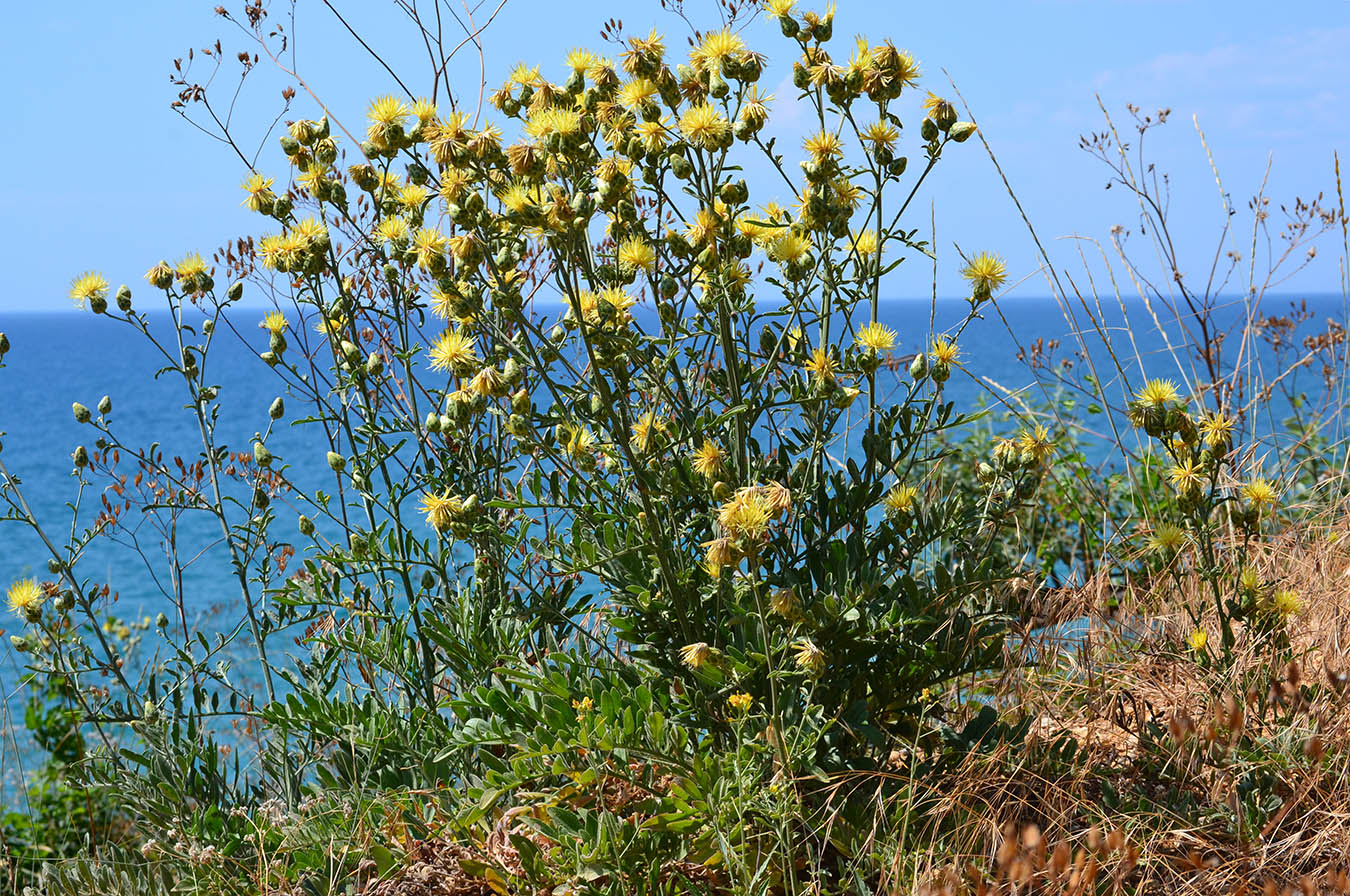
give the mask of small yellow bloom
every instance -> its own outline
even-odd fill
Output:
[[[640,237],[630,237],[618,245],[617,258],[619,266],[622,270],[632,273],[638,271],[649,273],[655,268],[656,254],[651,244]]]
[[[970,282],[977,295],[986,296],[1003,284],[1006,279],[1006,267],[1004,262],[998,255],[982,252],[970,259],[961,272],[963,278]]]
[[[822,130],[807,137],[804,141],[803,146],[811,160],[819,164],[843,156],[843,144],[837,133]]]
[[[796,643],[794,660],[799,669],[803,670],[813,677],[818,677],[825,669],[825,654],[813,641],[802,639]]]
[[[710,70],[720,70],[722,63],[734,54],[739,54],[745,51],[745,45],[739,36],[733,33],[727,27],[718,31],[708,33],[698,46],[694,47],[690,55],[690,59],[695,68],[701,71]]]
[[[1205,416],[1199,427],[1200,432],[1207,446],[1213,449],[1227,444],[1235,424],[1234,418],[1218,413],[1212,413]]]
[[[473,339],[462,331],[457,329],[447,329],[430,348],[429,353],[431,370],[448,371],[462,375],[473,369],[478,362]]]
[[[41,586],[33,579],[26,579],[12,583],[7,592],[8,601],[11,611],[21,614],[26,614],[41,604],[45,598],[45,593]]]
[[[1190,648],[1197,653],[1205,649],[1207,642],[1207,633],[1201,629],[1196,628],[1188,636],[1187,641]]]
[[[714,659],[714,650],[705,642],[696,642],[679,649],[680,661],[690,668],[696,670],[701,668]]]
[[[1198,491],[1203,487],[1205,480],[1201,466],[1194,458],[1188,458],[1170,467],[1168,473],[1169,479],[1180,494],[1190,493]]]
[[[709,479],[718,478],[725,470],[725,456],[720,447],[710,440],[705,440],[703,444],[693,453],[691,465],[695,472]]]
[[[759,489],[748,488],[739,490],[734,497],[718,510],[718,522],[731,537],[751,541],[757,540],[766,534],[770,522],[774,515],[774,510],[768,499]]]
[[[778,615],[788,619],[792,618],[798,613],[799,603],[795,591],[789,587],[782,587],[770,592],[770,609]]]
[[[681,115],[678,125],[681,132],[691,144],[706,149],[715,149],[724,143],[730,132],[730,123],[724,114],[716,107],[703,103],[689,108]]]
[[[106,299],[109,289],[108,281],[99,273],[91,271],[83,274],[73,280],[71,286],[69,294],[71,299],[77,307],[83,308],[88,301],[95,299]]]
[[[754,701],[753,697],[749,694],[744,692],[740,692],[730,695],[727,699],[728,704],[735,712],[743,714],[747,712],[752,708]]]
[[[1136,395],[1137,400],[1144,405],[1155,408],[1164,408],[1178,401],[1181,397],[1175,384],[1168,380],[1158,379],[1151,379],[1145,384]]]
[[[1037,424],[1029,431],[1024,431],[1018,440],[1018,444],[1024,457],[1028,457],[1038,464],[1044,463],[1051,455],[1054,449],[1052,436],[1047,427],[1042,424]]]
[[[1185,531],[1172,523],[1160,523],[1154,526],[1146,547],[1152,552],[1168,556],[1173,555],[1182,548],[1185,543]]]
[[[937,337],[932,341],[931,350],[935,362],[951,365],[955,363],[959,353],[957,343],[945,337]]]
[[[1279,617],[1283,622],[1302,612],[1304,605],[1297,591],[1290,589],[1277,589],[1270,597],[1269,605],[1272,612]]]
[[[429,524],[438,532],[442,533],[449,529],[455,517],[463,511],[463,501],[447,491],[440,494],[432,494],[424,495],[421,499],[421,509]]]
[[[877,255],[879,245],[878,234],[874,229],[865,229],[852,234],[852,249],[862,259],[872,258]]]
[[[259,326],[273,334],[280,335],[285,331],[289,324],[283,313],[277,310],[265,315]]]
[[[810,373],[817,379],[823,382],[832,382],[838,365],[828,347],[822,347],[814,350],[808,362],[804,365],[804,369]]]
[[[918,495],[918,490],[912,485],[896,485],[886,493],[883,499],[883,506],[887,514],[894,517],[907,516],[913,511]]]
[[[243,203],[252,211],[259,212],[270,211],[275,198],[272,188],[274,180],[255,173],[246,179],[241,186],[247,195]]]
[[[877,355],[889,351],[894,347],[896,339],[896,332],[890,328],[878,322],[872,322],[861,329],[856,336],[856,341],[859,346]]]
[[[1243,485],[1241,491],[1243,496],[1248,503],[1259,510],[1274,507],[1278,501],[1279,495],[1276,489],[1267,479],[1259,477]]]

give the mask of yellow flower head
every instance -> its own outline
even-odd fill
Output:
[[[458,497],[452,495],[447,491],[440,494],[431,494],[423,495],[421,499],[421,509],[429,524],[438,532],[442,533],[449,529],[454,520],[463,510],[463,501]]]
[[[1217,412],[1206,415],[1200,424],[1199,430],[1207,446],[1214,449],[1227,444],[1236,422],[1232,418]]]
[[[629,109],[636,109],[653,100],[658,94],[658,88],[655,82],[645,78],[636,78],[624,84],[618,92],[618,102]]]
[[[396,128],[402,128],[412,112],[404,102],[391,95],[385,95],[372,101],[368,107],[367,116],[370,122],[367,133],[369,141],[384,148]]]
[[[1050,457],[1054,449],[1052,435],[1044,424],[1037,424],[1030,430],[1025,431],[1019,436],[1018,444],[1024,457],[1028,457],[1037,464],[1042,464]]]
[[[652,450],[656,445],[658,438],[666,433],[666,427],[663,421],[658,418],[655,411],[647,410],[633,424],[630,445],[636,453],[645,454]]]
[[[1243,485],[1241,489],[1242,496],[1252,506],[1260,510],[1268,509],[1275,506],[1279,498],[1278,490],[1267,479],[1259,477]]]
[[[34,579],[25,579],[13,583],[8,589],[7,594],[10,610],[20,614],[26,614],[35,608],[41,605],[46,595],[41,586]]]
[[[472,377],[468,385],[469,390],[485,397],[499,397],[509,392],[509,386],[495,366],[486,366]]]
[[[418,98],[413,104],[410,111],[413,116],[422,124],[426,124],[434,120],[437,114],[437,107],[435,103],[429,99],[425,98]]]
[[[823,130],[807,137],[804,142],[804,149],[813,161],[819,163],[838,158],[843,155],[843,146],[838,134]]]
[[[691,144],[706,149],[715,149],[724,143],[726,138],[730,133],[730,123],[721,110],[706,103],[689,107],[680,118],[678,125],[680,131]]]
[[[411,238],[411,229],[407,220],[397,216],[389,216],[381,219],[374,229],[374,235],[383,244],[406,244]]]
[[[265,315],[259,326],[273,334],[280,335],[287,329],[288,322],[283,313],[278,310],[274,310]]]
[[[596,57],[592,51],[582,48],[575,48],[568,52],[564,59],[564,64],[569,68],[575,72],[584,72],[594,64]]]
[[[935,362],[944,363],[949,365],[955,363],[959,353],[958,347],[955,342],[945,337],[937,337],[932,341],[931,350]]]
[[[275,200],[275,196],[271,188],[275,180],[256,173],[246,179],[241,186],[247,195],[243,203],[252,211],[259,212],[270,211],[272,204]]]
[[[708,479],[712,479],[721,475],[725,470],[725,456],[720,447],[710,440],[705,440],[701,446],[693,453],[691,465],[694,471]]]
[[[109,290],[108,282],[100,273],[89,271],[72,280],[69,296],[76,306],[82,308],[91,300],[98,299],[105,299]]]
[[[811,248],[810,240],[804,235],[791,230],[784,231],[773,231],[781,234],[770,244],[768,254],[773,260],[786,265],[795,263],[801,260]]]
[[[696,642],[687,645],[679,650],[680,661],[693,670],[699,669],[715,658],[714,650],[705,642]]]
[[[618,245],[617,258],[620,269],[631,273],[639,271],[649,273],[654,270],[656,262],[656,254],[652,245],[638,235],[626,239]]]
[[[738,714],[743,714],[749,711],[755,702],[753,698],[749,693],[739,692],[728,696],[727,701],[730,708]]]
[[[473,369],[478,361],[472,337],[458,329],[447,329],[430,348],[429,353],[431,370],[448,371],[461,375]]]
[[[987,296],[1006,281],[1006,267],[1004,261],[996,254],[981,252],[972,257],[963,268],[961,274],[963,278],[970,282],[975,293],[982,296]]]
[[[795,647],[794,661],[798,668],[816,678],[825,670],[825,654],[814,642],[806,639],[799,640]]]
[[[1185,494],[1197,492],[1203,487],[1205,480],[1202,467],[1195,458],[1187,458],[1169,468],[1168,475],[1170,480],[1179,493]]]
[[[833,381],[837,367],[837,363],[828,347],[820,347],[813,351],[811,357],[803,367],[817,379],[823,382]]]
[[[693,48],[690,55],[691,64],[700,71],[711,70],[720,70],[723,62],[732,55],[744,52],[745,45],[739,36],[725,28],[707,34],[698,46]]]
[[[869,125],[859,133],[863,141],[872,144],[874,151],[878,148],[892,149],[899,140],[899,131],[887,121],[880,120]]]
[[[872,229],[866,229],[852,233],[852,249],[860,258],[865,259],[873,257],[877,254],[879,247],[879,240],[877,232]]]
[[[1207,642],[1207,633],[1203,630],[1196,627],[1189,635],[1187,639],[1188,646],[1195,652],[1199,653],[1205,649]]]
[[[895,331],[879,322],[871,322],[858,331],[856,338],[857,344],[864,349],[875,354],[881,354],[889,351],[894,347],[897,335]]]
[[[669,141],[669,129],[667,119],[663,118],[657,120],[639,122],[636,126],[637,136],[643,147],[649,152],[654,152],[663,149]]]
[[[1148,551],[1166,556],[1171,556],[1175,554],[1184,546],[1186,539],[1184,530],[1173,524],[1164,522],[1154,526],[1147,542]]]
[[[718,522],[731,537],[751,541],[757,540],[765,535],[774,513],[769,501],[756,489],[742,489],[718,510]]]
[[[773,17],[781,19],[791,16],[795,4],[795,0],[764,0],[764,8]]]
[[[1271,595],[1269,601],[1269,609],[1284,622],[1301,613],[1304,607],[1303,603],[1297,591],[1290,589],[1277,589]]]
[[[923,107],[928,116],[935,120],[945,116],[954,116],[955,111],[951,103],[947,100],[929,91],[925,100],[924,99]]]
[[[1177,387],[1170,380],[1152,379],[1145,384],[1136,395],[1137,401],[1146,406],[1156,408],[1164,408],[1178,401],[1180,397]]]
[[[883,499],[883,506],[887,515],[894,517],[908,516],[914,509],[918,494],[918,489],[911,485],[896,485],[887,492]]]

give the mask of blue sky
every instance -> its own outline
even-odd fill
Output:
[[[1285,4],[1083,0],[959,1],[923,4],[840,0],[834,54],[846,59],[853,34],[892,39],[922,62],[926,86],[945,95],[954,78],[1056,263],[1079,268],[1072,233],[1106,242],[1112,225],[1134,226],[1136,212],[1121,190],[1103,190],[1107,171],[1077,147],[1078,136],[1102,126],[1097,96],[1123,125],[1126,102],[1172,109],[1172,121],[1152,139],[1151,160],[1171,175],[1173,220],[1185,258],[1207,268],[1224,215],[1221,199],[1191,118],[1198,119],[1245,229],[1247,200],[1264,179],[1273,204],[1335,191],[1332,150],[1350,151],[1350,1],[1318,0]],[[237,236],[267,229],[239,205],[243,166],[230,150],[200,134],[171,111],[170,62],[188,49],[222,38],[228,57],[247,44],[199,0],[139,0],[131,5],[73,0],[63,4],[21,4],[8,11],[0,73],[10,85],[0,257],[10,281],[0,293],[0,328],[6,311],[67,308],[70,277],[90,267],[145,293],[140,274],[158,258],[210,250]],[[1032,243],[982,148],[974,140],[955,149],[932,178],[911,225],[927,229],[930,212],[936,217],[940,294],[958,292],[954,246],[1004,254],[1019,296],[1047,293]],[[557,77],[565,50],[582,45],[604,50],[597,33],[605,19],[618,14],[629,33],[659,27],[671,48],[683,47],[687,26],[651,0],[618,3],[509,0],[484,35],[488,84],[495,87],[518,59],[541,63]],[[300,69],[354,132],[368,98],[392,89],[390,78],[344,33],[320,0],[298,0],[296,29]],[[391,0],[339,0],[338,5],[417,91],[427,67],[419,44]],[[782,76],[792,48],[768,22],[757,21],[744,36],[779,66],[766,76],[785,142],[800,132]],[[269,67],[250,80],[236,114],[243,133],[257,135],[287,78]],[[1339,289],[1338,237],[1287,288],[1325,293]],[[900,293],[928,294],[931,268],[914,265],[910,279],[895,282]],[[464,55],[456,76],[470,102],[476,89],[478,58]],[[261,155],[259,169],[285,180],[285,161],[272,141]],[[686,12],[698,25],[717,23],[712,3],[688,0]],[[297,101],[292,117],[314,113],[314,106]]]

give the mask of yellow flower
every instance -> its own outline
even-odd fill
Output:
[[[180,281],[185,282],[204,275],[207,271],[207,264],[199,253],[191,253],[176,263],[175,268],[175,275]]]
[[[691,465],[694,471],[708,479],[712,479],[722,474],[725,469],[725,456],[720,447],[710,440],[705,440],[701,446],[693,453]]]
[[[796,615],[799,608],[799,604],[794,590],[788,586],[774,590],[770,595],[770,609],[779,616],[790,619]]]
[[[706,549],[704,565],[715,577],[719,575],[722,568],[736,564],[739,558],[728,537],[723,536],[702,544],[701,547]]]
[[[962,277],[971,283],[976,295],[987,296],[1006,281],[1006,267],[1004,261],[996,254],[981,252],[972,257],[961,271]]]
[[[872,144],[874,151],[879,148],[892,149],[898,141],[900,136],[898,130],[887,121],[880,120],[869,125],[860,132],[861,139]]]
[[[833,381],[837,365],[828,347],[822,347],[814,350],[809,361],[804,365],[804,369],[811,373],[814,377],[823,382],[829,382]]]
[[[818,677],[824,670],[825,664],[825,656],[823,651],[810,640],[802,639],[796,643],[794,660],[798,668],[806,672],[814,677]]]
[[[1146,547],[1152,552],[1170,556],[1176,553],[1185,544],[1185,531],[1172,523],[1161,523],[1154,526]]]
[[[426,98],[418,98],[413,104],[411,108],[411,113],[420,123],[425,124],[435,120],[437,113],[437,107],[434,102]]]
[[[407,209],[414,211],[421,208],[432,195],[426,187],[416,184],[405,184],[399,190],[396,198],[398,203]]]
[[[811,245],[809,239],[804,235],[789,230],[780,234],[771,244],[768,253],[773,260],[785,264],[792,264],[800,261],[810,249]]]
[[[390,139],[398,129],[402,128],[411,112],[405,103],[391,95],[385,95],[372,101],[366,114],[370,122],[367,133],[368,139],[379,148],[386,148]]]
[[[758,489],[749,488],[740,490],[718,510],[718,521],[721,526],[731,537],[748,541],[756,541],[767,533],[769,524],[774,514],[774,509],[767,497]]]
[[[1023,455],[1030,458],[1038,464],[1045,462],[1053,452],[1053,439],[1047,427],[1042,424],[1036,424],[1032,430],[1023,432],[1019,438],[1018,443]]]
[[[580,700],[573,699],[572,704],[573,708],[577,711],[579,717],[588,713],[594,709],[594,702],[592,698],[588,696]]]
[[[108,281],[99,273],[90,271],[83,274],[73,280],[71,286],[69,294],[71,299],[77,307],[83,308],[89,300],[105,299],[109,290]]]
[[[21,614],[27,614],[40,605],[45,598],[45,593],[41,586],[33,579],[26,579],[12,583],[7,592],[8,601],[11,611]]]
[[[621,269],[628,272],[642,271],[649,273],[654,269],[656,261],[656,252],[650,244],[640,237],[634,236],[625,240],[618,246],[617,255],[618,264]]]
[[[960,352],[955,342],[944,337],[937,337],[932,342],[931,349],[935,362],[947,364],[954,364]]]
[[[764,0],[764,8],[770,15],[776,18],[785,18],[791,15],[795,4],[795,0]]]
[[[438,532],[444,532],[449,529],[456,516],[463,511],[463,501],[447,491],[440,494],[428,494],[421,497],[421,509],[429,524]]]
[[[429,353],[431,370],[449,371],[462,375],[476,366],[478,360],[475,351],[473,338],[458,329],[447,329],[430,348]]]
[[[252,211],[259,212],[270,211],[275,200],[275,196],[271,188],[275,180],[255,173],[245,180],[241,187],[248,194],[243,203]]]
[[[1282,620],[1286,621],[1290,618],[1299,614],[1303,611],[1303,603],[1297,591],[1290,589],[1276,589],[1269,599],[1269,609]]]
[[[878,354],[890,351],[895,345],[896,335],[895,331],[879,322],[871,322],[858,331],[856,338],[857,344],[868,351]]]
[[[730,122],[720,110],[706,103],[690,107],[681,115],[678,125],[682,134],[694,145],[706,149],[715,149],[724,143],[725,139],[730,133]]]
[[[1180,397],[1178,390],[1175,384],[1168,380],[1158,379],[1151,379],[1145,384],[1136,395],[1136,399],[1143,405],[1156,408],[1163,408],[1178,401]]]
[[[923,105],[925,112],[936,121],[943,116],[950,117],[955,115],[955,111],[951,103],[929,91]]]
[[[879,247],[879,240],[877,232],[872,229],[865,229],[852,234],[852,249],[861,258],[871,258],[877,254]]]
[[[714,650],[705,642],[695,642],[681,648],[679,652],[680,660],[688,667],[696,670],[702,667],[714,659]]]
[[[473,392],[486,397],[499,397],[509,392],[509,386],[502,377],[500,372],[493,366],[487,366],[478,372],[470,381],[467,388]]]
[[[634,422],[630,445],[636,453],[646,454],[653,448],[658,437],[666,432],[665,424],[656,415],[655,411],[648,410]]]
[[[584,72],[593,64],[596,58],[594,53],[588,49],[580,48],[575,48],[568,52],[564,59],[564,64],[575,72]]]
[[[843,153],[843,146],[838,134],[823,130],[807,137],[804,142],[804,149],[814,162],[819,163],[840,157]]]
[[[1171,466],[1168,472],[1169,479],[1179,493],[1190,493],[1200,490],[1204,483],[1203,471],[1200,464],[1192,457]]]
[[[691,50],[690,59],[695,68],[701,71],[713,69],[720,70],[722,64],[728,57],[745,51],[745,45],[739,36],[735,35],[727,27],[718,31],[708,33],[699,45]]]
[[[1234,419],[1220,413],[1212,413],[1207,415],[1201,423],[1199,428],[1206,445],[1212,449],[1216,449],[1227,444],[1235,424]]]
[[[1207,633],[1201,629],[1196,628],[1188,636],[1187,641],[1190,648],[1197,653],[1204,650],[1207,643]]]
[[[1274,486],[1266,478],[1257,478],[1243,485],[1241,491],[1243,496],[1250,505],[1259,509],[1264,509],[1272,507],[1278,502],[1279,495]]]
[[[918,495],[918,490],[912,485],[896,485],[886,493],[882,502],[887,515],[894,516],[907,516],[913,511]]]
[[[635,109],[644,105],[658,95],[658,86],[652,81],[645,78],[636,78],[624,84],[618,94],[618,101],[624,106],[631,109]]]
[[[753,705],[754,701],[753,697],[749,694],[744,692],[740,692],[730,695],[727,699],[728,705],[737,713],[745,713],[749,711]]]
[[[380,242],[387,244],[396,243],[405,243],[411,238],[411,229],[407,221],[403,218],[395,216],[389,216],[380,220],[374,229],[374,234]]]
[[[285,331],[289,324],[283,313],[278,310],[275,310],[265,315],[259,326],[273,334],[279,335]]]

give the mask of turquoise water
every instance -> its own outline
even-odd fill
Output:
[[[190,463],[202,450],[185,386],[178,377],[153,378],[164,359],[131,327],[84,312],[3,315],[0,325],[12,345],[0,375],[0,456],[55,542],[63,543],[71,530],[71,503],[80,496],[69,455],[94,435],[70,413],[73,400],[93,408],[104,394],[112,399],[111,423],[125,444],[146,445],[157,441],[166,458],[178,454]],[[1018,354],[1038,340],[1061,342],[1057,358],[1070,360],[1080,374],[1095,361],[1107,395],[1121,396],[1123,389],[1096,333],[1087,335],[1081,355],[1074,327],[1057,302],[1047,299],[1006,299],[967,329],[960,340],[963,367],[946,386],[959,410],[971,410],[1007,390],[1036,405],[1044,395],[1035,373]],[[249,451],[255,434],[268,424],[267,410],[282,384],[256,356],[266,348],[265,333],[255,327],[263,311],[234,310],[239,336],[217,329],[217,343],[203,372],[203,383],[221,385],[218,440],[236,451]],[[99,540],[80,561],[81,574],[105,580],[113,592],[108,611],[126,620],[177,613],[162,566],[162,546],[169,535],[148,518],[128,521],[117,544]],[[182,574],[188,627],[213,637],[239,621],[237,587],[221,550],[210,548],[219,540],[218,524],[204,514],[185,514],[172,534],[181,543],[206,549]],[[309,427],[287,425],[304,414],[303,402],[288,394],[286,417],[267,443],[274,454],[290,464],[289,479],[312,490],[332,481],[324,461],[327,441]],[[881,319],[899,332],[898,355],[922,350],[929,340],[931,313],[938,332],[960,321],[967,303],[896,300],[883,303]],[[43,544],[21,524],[0,521],[0,588],[21,577],[49,578]],[[1130,309],[1128,335],[1149,376],[1180,376],[1166,346],[1182,341],[1182,327],[1174,321],[1159,330],[1140,307]],[[0,640],[0,693],[5,699],[3,723],[22,728],[22,658]],[[1313,297],[1310,327],[1329,318],[1345,320],[1343,300],[1333,297]],[[25,752],[21,741],[6,734],[0,770],[10,787],[22,773],[12,756]],[[1126,316],[1117,308],[1105,312],[1109,338],[1118,345],[1126,345]],[[87,525],[96,513],[100,495],[85,493],[77,525]],[[169,316],[150,314],[151,328],[164,335],[172,332]],[[21,631],[22,621],[6,615],[0,626],[5,635]],[[1289,300],[1266,299],[1266,313],[1284,312]],[[134,545],[161,563],[151,567],[130,548]],[[1132,385],[1138,383],[1139,371],[1126,361]],[[1096,448],[1095,458],[1106,460],[1106,440]],[[295,517],[278,507],[280,525]],[[1238,320],[1240,308],[1236,303],[1225,314]]]

